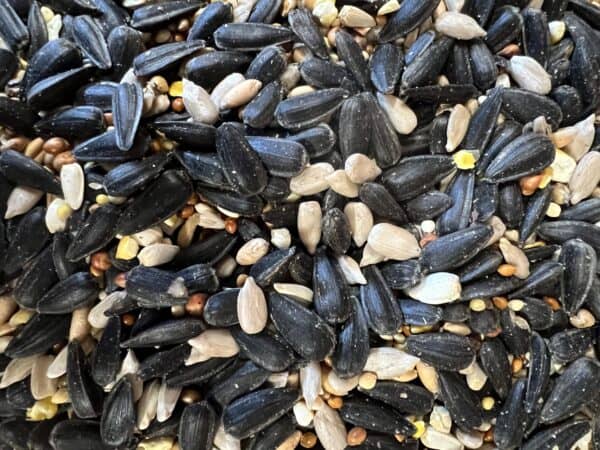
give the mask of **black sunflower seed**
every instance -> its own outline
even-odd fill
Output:
[[[186,406],[181,416],[178,434],[178,440],[179,444],[183,450],[200,450],[208,447],[212,444],[216,431],[218,418],[216,413],[207,401],[193,404]]]
[[[132,437],[136,416],[133,394],[133,389],[130,381],[124,376],[113,388],[105,400],[102,413],[100,425],[100,432],[102,440],[106,445],[117,446],[124,444]]]
[[[37,311],[42,314],[64,314],[69,313],[78,308],[90,305],[96,298],[98,293],[98,284],[90,274],[85,272],[80,272],[72,275],[58,283],[47,292],[37,303]]]
[[[332,352],[335,345],[335,334],[328,324],[314,312],[285,296],[272,292],[269,296],[269,310],[272,321],[279,332],[295,351],[303,357],[310,360],[320,360]]]
[[[453,371],[462,370],[471,364],[475,356],[475,350],[473,345],[468,337],[461,336],[450,333],[426,333],[409,336],[407,340],[407,350],[424,361],[442,370]]]
[[[116,138],[116,144],[119,149],[124,151],[128,150],[132,147],[141,117],[143,104],[143,94],[141,85],[138,83],[121,83],[118,87],[113,96],[112,105],[113,120],[115,124]]]
[[[239,398],[226,407],[223,414],[223,424],[227,432],[233,436],[240,439],[247,437],[262,430],[285,414],[289,410],[291,409],[298,396],[297,390],[289,388],[266,388],[268,389],[259,390]]]

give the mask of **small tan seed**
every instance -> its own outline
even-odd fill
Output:
[[[262,238],[255,238],[246,242],[238,251],[236,255],[236,261],[239,265],[246,266],[255,264],[259,260],[268,253],[269,246],[269,242]]]
[[[222,98],[219,104],[219,108],[222,110],[232,109],[244,105],[254,98],[260,90],[262,86],[262,81],[252,79],[248,79],[243,81],[228,91]]]
[[[461,40],[469,40],[485,36],[486,32],[478,23],[478,22],[469,15],[454,11],[449,11],[440,15],[435,22],[435,29],[439,32],[450,37]]]

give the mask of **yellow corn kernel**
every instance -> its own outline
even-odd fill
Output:
[[[96,196],[95,201],[100,205],[104,205],[109,203],[110,201],[109,197],[107,195],[103,194],[100,194]]]
[[[129,236],[124,236],[120,241],[117,248],[116,255],[116,259],[130,260],[136,257],[139,249],[139,245],[135,239]]]
[[[421,420],[413,422],[413,426],[414,425],[416,430],[414,434],[412,436],[413,439],[419,439],[424,433],[426,429],[424,421]]]
[[[67,203],[63,203],[58,207],[57,212],[57,216],[58,216],[60,220],[67,220],[73,212],[69,205]]]
[[[494,398],[489,396],[487,396],[482,399],[481,404],[483,409],[488,411],[494,408],[495,402]]]
[[[60,388],[53,394],[51,398],[51,402],[58,405],[61,404],[70,403],[70,399],[69,397],[68,390],[65,388]]]
[[[169,93],[169,96],[174,97],[181,97],[183,92],[183,85],[182,81],[175,81],[170,85],[168,93]]]
[[[32,407],[32,408],[27,409],[27,416],[30,420],[37,421],[45,420],[53,418],[56,414],[58,410],[58,406],[51,401],[51,397],[47,397],[43,399],[36,401]]]
[[[13,314],[9,320],[9,324],[13,326],[18,326],[26,324],[33,315],[33,311],[21,309],[14,314]]]
[[[539,184],[538,189],[542,189],[546,187],[550,182],[552,179],[553,171],[552,167],[548,167],[544,169],[542,173],[543,175],[542,179]]]
[[[484,311],[486,308],[486,304],[484,300],[482,299],[474,299],[469,302],[469,306],[471,310],[478,312]]]
[[[460,150],[453,155],[453,159],[458,169],[465,170],[473,169],[475,167],[476,159],[472,152],[464,150]]]

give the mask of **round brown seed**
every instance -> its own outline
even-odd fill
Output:
[[[367,437],[367,433],[365,429],[361,427],[354,427],[348,432],[347,437],[347,444],[350,446],[356,446],[361,445],[365,441]]]
[[[317,436],[313,433],[311,432],[307,432],[302,435],[300,442],[301,447],[306,448],[313,448],[317,443]]]

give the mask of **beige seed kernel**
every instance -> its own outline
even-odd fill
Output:
[[[550,76],[542,66],[534,59],[528,56],[514,55],[509,61],[507,68],[510,75],[521,88],[543,95],[548,94],[552,88],[552,80]]]
[[[307,85],[301,85],[295,87],[288,92],[287,98],[290,98],[306,94],[313,92],[317,91],[316,90],[313,86]]]
[[[383,16],[392,13],[396,11],[400,8],[400,3],[396,0],[389,0],[381,6],[377,12],[378,17],[379,16]]]
[[[321,224],[322,214],[320,205],[317,201],[300,202],[297,215],[297,226],[300,239],[310,254],[314,254],[317,246],[321,238]]]
[[[354,198],[358,197],[359,186],[351,181],[344,170],[340,169],[335,171],[326,177],[326,180],[333,191],[345,197],[350,198]]]
[[[421,254],[421,249],[415,237],[408,231],[395,225],[387,223],[381,223],[374,226],[371,230],[368,236],[368,243],[374,251],[385,257],[395,260],[401,261],[417,257]]]
[[[219,82],[213,89],[210,95],[212,102],[216,105],[220,105],[222,100],[224,96],[236,86],[242,83],[246,78],[240,73],[235,72],[228,75]]]
[[[362,247],[367,241],[369,234],[373,228],[374,218],[368,206],[361,202],[348,202],[344,208],[344,212],[349,224],[353,240],[357,247]]]
[[[237,314],[240,326],[245,333],[250,334],[256,334],[262,331],[266,326],[268,318],[268,312],[266,298],[261,288],[256,283],[253,277],[247,277],[242,287],[239,292],[237,302]]]
[[[347,283],[351,285],[358,284],[362,285],[367,284],[367,282],[363,274],[357,261],[351,257],[347,255],[343,255],[337,258],[338,264],[343,275]]]
[[[593,143],[595,136],[595,115],[591,114],[583,120],[574,125],[575,133],[572,140],[565,146],[565,151],[577,161],[579,161],[590,149]]]
[[[445,148],[447,152],[453,152],[460,144],[464,138],[467,132],[471,116],[471,114],[467,108],[460,104],[456,104],[451,111],[448,122],[447,130],[446,134],[447,140]]]
[[[528,277],[530,272],[529,265],[530,267],[529,260],[523,251],[518,247],[510,243],[508,239],[504,238],[500,239],[499,247],[506,262],[514,266],[515,268],[515,276],[519,278],[524,279]]]
[[[600,182],[600,153],[596,152],[589,152],[578,162],[569,181],[569,188],[571,193],[570,198],[570,202],[574,205],[589,197]]]
[[[268,253],[269,247],[269,242],[262,238],[255,238],[246,242],[238,251],[236,255],[236,261],[239,265],[246,266],[253,265]]]
[[[188,340],[188,344],[208,358],[225,358],[232,357],[239,353],[239,347],[235,340],[228,329],[221,329],[215,328],[204,331],[196,337]]]
[[[220,110],[224,110],[236,108],[246,104],[255,97],[262,87],[262,82],[254,79],[247,79],[231,89],[223,96],[219,105]]]
[[[139,246],[137,242],[133,237],[129,236],[125,236],[120,239],[115,255],[117,259],[130,260],[135,258],[139,250]]]
[[[344,167],[346,174],[352,183],[360,184],[374,180],[380,175],[382,171],[377,164],[376,161],[361,153],[354,153],[346,159]]]
[[[329,188],[329,184],[326,180],[327,176],[334,172],[334,168],[328,163],[323,162],[310,165],[304,169],[301,173],[290,180],[290,188],[292,192],[302,196],[308,196],[316,194]]]
[[[411,133],[417,126],[418,120],[416,115],[408,105],[399,98],[389,94],[385,94],[377,93],[377,99],[379,104],[385,113],[395,130],[400,134],[406,135]]]
[[[318,19],[322,26],[327,27],[331,26],[336,19],[338,15],[338,11],[335,5],[335,1],[328,0],[324,0],[318,2],[315,6],[312,12],[314,16]]]
[[[575,315],[571,316],[569,320],[572,325],[577,328],[590,328],[596,324],[596,320],[593,314],[588,310],[582,307]]]
[[[271,229],[271,244],[280,249],[288,249],[291,245],[291,236],[290,231],[286,228],[277,228],[275,229]]]
[[[471,299],[469,303],[469,308],[473,311],[477,312],[481,312],[485,310],[486,308],[486,304],[485,300],[481,299]]]
[[[343,26],[353,28],[367,28],[374,27],[376,24],[375,19],[371,15],[359,8],[355,6],[349,5],[344,5],[340,11],[338,16]]]
[[[313,299],[313,291],[309,288],[300,284],[292,283],[274,283],[273,287],[275,291],[283,295],[285,295],[298,300],[305,303],[310,303]]]
[[[440,15],[435,22],[435,29],[439,32],[450,37],[461,40],[469,40],[485,36],[487,32],[471,16],[454,11],[449,11]]]

